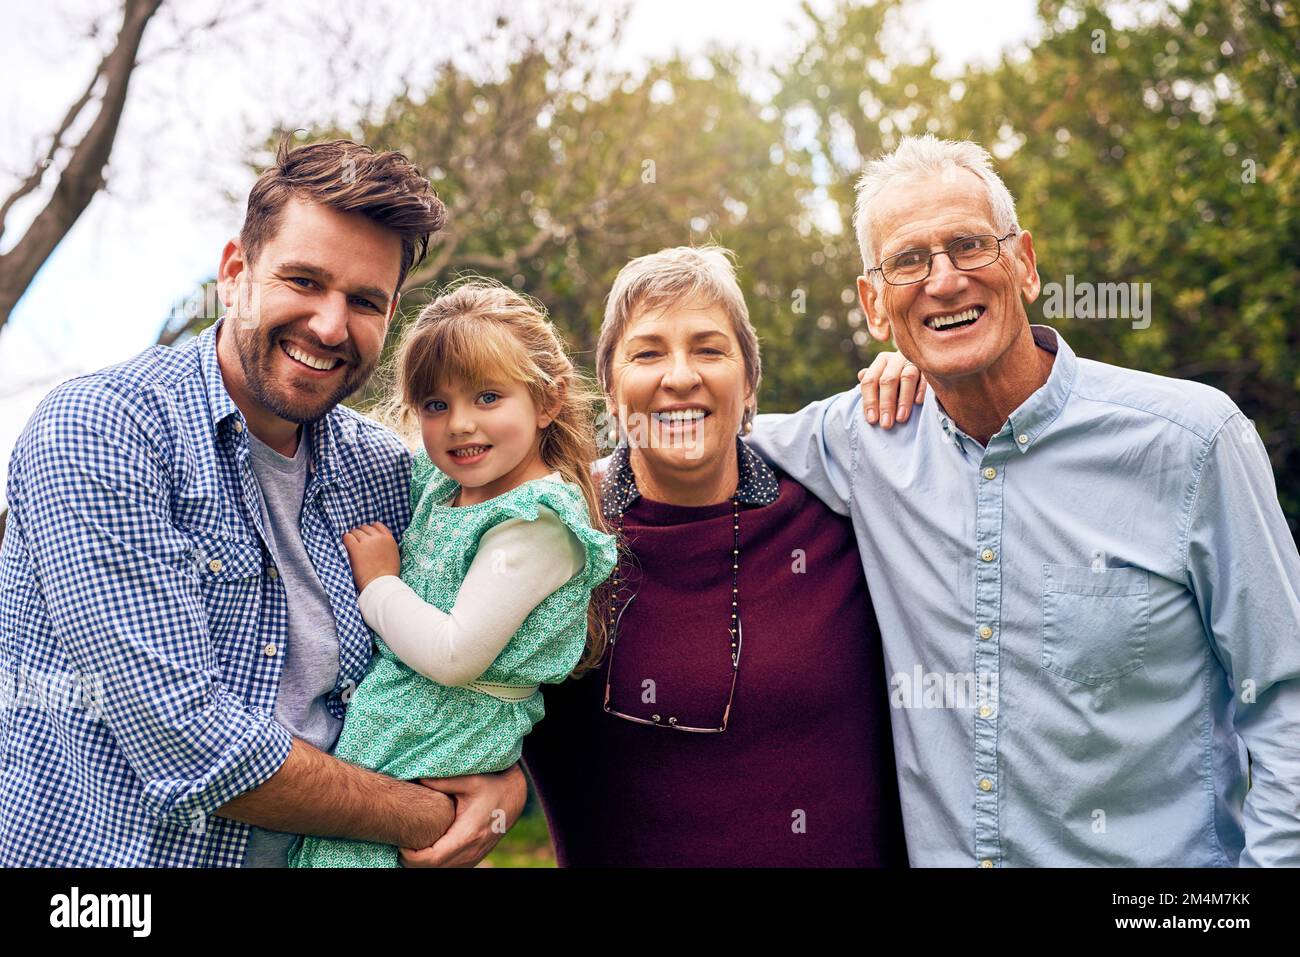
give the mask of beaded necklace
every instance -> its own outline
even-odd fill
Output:
[[[738,577],[740,547],[739,524],[739,497],[733,494],[731,501],[733,508],[733,547],[731,553],[731,559],[733,575],[731,609],[731,617],[729,629],[731,655],[734,669],[738,669],[739,650]],[[608,629],[611,636],[615,636],[619,616],[617,612],[617,597],[623,583],[620,560],[615,565],[612,577],[612,584],[608,614]],[[617,533],[620,541],[625,541],[624,508],[620,503],[617,522]]]

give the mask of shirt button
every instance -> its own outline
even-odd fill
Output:
[[[991,860],[986,858],[981,861],[979,866],[983,868],[993,868],[993,863]]]
[[[987,792],[991,790],[993,785],[989,779],[985,778],[980,780],[979,784],[980,790]]]
[[[242,433],[244,429],[243,421],[236,420],[233,425],[233,428],[236,433]]]
[[[270,579],[274,580],[279,577],[278,568],[272,566],[267,569],[267,575]]]
[[[992,712],[989,706],[985,705],[980,707],[979,712],[980,717],[984,718],[988,718]]]
[[[988,562],[992,561],[995,557],[994,551],[986,548],[982,552],[980,557],[981,557],[983,561]]]
[[[277,653],[277,645],[273,642],[268,642],[264,648],[264,654],[268,657],[274,657]]]
[[[1018,435],[1017,438],[1018,443],[1022,445],[1027,444],[1029,440],[1027,435],[1022,433],[1023,434]]]
[[[980,638],[986,640],[992,637],[993,631],[990,626],[980,626],[979,633]]]
[[[209,569],[214,573],[218,573],[222,571],[223,565],[222,560],[214,558],[208,564]]]
[[[996,477],[997,472],[995,468],[991,467],[984,468],[983,474],[985,478],[990,480]]]

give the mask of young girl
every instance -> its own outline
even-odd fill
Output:
[[[353,530],[345,538],[363,616],[378,636],[376,655],[350,702],[334,756],[400,778],[445,777],[505,770],[519,759],[523,738],[544,714],[539,682],[562,682],[581,661],[585,667],[599,659],[604,640],[599,611],[591,607],[591,593],[615,567],[615,539],[604,531],[589,465],[597,456],[586,395],[556,334],[537,307],[508,288],[477,281],[462,285],[428,305],[403,339],[398,355],[398,381],[391,409],[402,424],[418,414],[425,451],[414,458],[411,492],[412,515],[400,551],[388,530],[378,523]],[[306,836],[289,859],[293,867],[400,866],[397,847],[367,842]]]

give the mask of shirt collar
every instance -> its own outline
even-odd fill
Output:
[[[1077,372],[1077,358],[1065,341],[1052,327],[1030,325],[1036,345],[1056,355],[1048,381],[1009,416],[1012,437],[1021,453],[1026,452],[1060,415],[1071,393]]]
[[[1030,329],[1037,346],[1055,354],[1055,359],[1047,381],[1010,414],[1008,421],[997,434],[1001,435],[1009,430],[1012,443],[1021,453],[1025,453],[1059,416],[1069,398],[1077,372],[1077,359],[1073,351],[1054,328],[1044,325],[1031,325]],[[974,441],[959,429],[935,396],[933,407],[944,434],[959,442],[963,439]]]
[[[208,405],[214,429],[220,432],[224,424],[226,428],[232,428],[237,421],[241,430],[244,426],[243,417],[227,391],[221,374],[217,353],[217,335],[224,321],[224,316],[196,337],[194,347],[198,349],[201,372],[203,377]],[[236,417],[227,423],[231,416]]]
[[[761,506],[771,504],[779,498],[779,485],[776,475],[766,463],[737,436],[738,483],[735,495],[741,504]],[[630,460],[630,449],[625,440],[612,452],[602,485],[602,513],[609,521],[614,521],[640,497]]]
[[[217,334],[224,321],[224,316],[197,336],[195,340],[213,427],[219,436],[223,430],[235,436],[236,440],[245,442],[246,421],[226,389],[221,373],[217,353]],[[309,441],[312,467],[322,484],[331,484],[337,481],[341,473],[337,460],[336,450],[342,445],[352,444],[357,438],[357,422],[336,407],[320,420],[303,428],[303,436]]]

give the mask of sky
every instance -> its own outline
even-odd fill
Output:
[[[54,386],[72,376],[125,360],[153,344],[166,316],[215,271],[223,244],[238,231],[252,175],[248,159],[278,121],[308,128],[336,116],[355,117],[365,97],[397,90],[401,65],[433,63],[427,51],[454,48],[457,38],[472,36],[485,4],[395,2],[381,24],[365,0],[286,0],[270,5],[251,0],[172,0],[149,26],[109,168],[108,189],[98,195],[44,266],[0,333],[0,474],[6,474],[10,450],[39,400]],[[9,77],[23,77],[0,94],[0,197],[7,195],[48,145],[48,135],[88,80],[105,45],[86,33],[93,22],[116,31],[114,0],[54,0],[42,4],[0,4],[0,58]],[[689,54],[714,43],[750,51],[764,63],[780,63],[797,44],[800,0],[633,0],[623,43],[608,55],[624,68],[679,51]],[[955,74],[968,64],[994,62],[1002,50],[1023,46],[1037,32],[1033,0],[998,0],[996,5],[947,0],[918,0],[900,43],[924,36],[937,48],[944,70]],[[0,248],[11,247],[48,196],[48,191],[13,208]],[[360,62],[325,55],[340,32],[353,36]],[[501,6],[517,16],[539,15],[540,7],[529,1]],[[204,28],[216,11],[225,15],[216,28]],[[826,0],[811,0],[815,10],[828,7]]]

